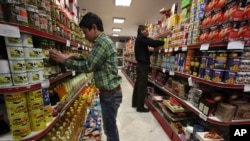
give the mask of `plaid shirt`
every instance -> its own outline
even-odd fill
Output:
[[[111,90],[117,87],[121,82],[122,77],[118,75],[118,67],[117,69],[118,62],[115,45],[112,41],[106,34],[102,33],[96,39],[91,52],[90,53],[89,57],[85,59],[83,58],[76,58],[76,60],[68,59],[64,60],[64,65],[69,68],[74,70],[88,73],[90,72],[94,72],[94,76],[95,82],[97,87],[101,89]],[[83,59],[80,62],[79,59]]]

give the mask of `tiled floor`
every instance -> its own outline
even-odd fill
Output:
[[[122,85],[121,83],[123,94],[123,101],[120,107],[118,112],[117,123],[119,130],[120,137],[120,141],[171,141],[157,121],[154,117],[151,112],[147,113],[139,113],[135,111],[137,110],[131,107],[131,103],[133,88],[124,75],[120,72],[119,72],[123,79],[122,80]],[[102,137],[102,141],[106,141],[106,138],[104,134]]]

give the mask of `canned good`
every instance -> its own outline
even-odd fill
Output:
[[[6,107],[8,115],[9,118],[19,116],[24,114],[28,114],[27,104],[26,101],[24,102],[22,102],[18,104],[8,104]]]
[[[30,126],[30,123],[28,114],[24,114],[19,116],[9,118],[10,127],[12,128],[16,128],[26,126],[28,126],[26,125]]]
[[[17,85],[18,86],[23,85],[27,85],[28,83],[28,78],[27,73],[12,73],[11,76],[12,74],[13,84],[13,85]]]
[[[38,59],[34,60],[30,59],[29,60],[25,60],[26,64],[25,62],[26,66],[26,69],[28,72],[35,71],[43,70],[44,68],[43,60],[42,59]]]
[[[46,128],[46,122],[45,118],[44,111],[38,111],[40,112],[35,112],[29,113],[30,121],[31,125],[30,123],[31,129],[33,131],[38,131]]]
[[[19,47],[9,46],[5,49],[7,49],[8,59],[11,60],[23,60],[24,58],[24,52],[23,47]]]
[[[52,116],[53,109],[51,105],[47,105],[49,106],[45,106],[44,109],[45,119],[47,123],[53,120],[53,114]]]
[[[24,48],[24,51],[25,59],[42,59],[43,58],[42,49],[38,48]]]
[[[13,61],[9,61],[9,63],[11,70],[12,73],[21,73],[26,72],[26,68],[25,61],[23,60],[11,60]]]
[[[11,75],[10,73],[0,73],[0,87],[4,87],[11,86],[13,85]]]
[[[9,94],[4,94],[4,96],[5,102],[7,107],[8,105],[8,107],[13,105],[16,104],[25,103],[26,102],[26,98],[25,93],[11,93]]]
[[[29,113],[39,112],[44,111],[44,108],[43,99],[38,99],[40,100],[33,101],[29,101],[28,103],[28,107]]]
[[[10,46],[18,46],[22,47],[23,46],[22,41],[22,39],[20,38],[9,37],[5,37],[5,43],[7,47]]]
[[[27,124],[27,125],[19,127],[16,128],[16,127],[11,128],[12,135],[13,139],[18,140],[19,140],[26,136],[30,134],[31,132],[30,124]]]
[[[31,72],[27,72],[28,76],[29,83],[31,84],[35,83],[40,82],[43,80],[44,80],[43,73],[43,71],[33,71]]]
[[[39,90],[29,91],[26,95],[28,103],[29,102],[43,100],[42,90],[41,89],[37,89]]]

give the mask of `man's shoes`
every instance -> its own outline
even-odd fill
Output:
[[[143,109],[137,109],[137,112],[149,112],[149,109],[145,108],[141,108]]]

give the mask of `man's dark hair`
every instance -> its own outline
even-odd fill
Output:
[[[142,34],[141,31],[146,29],[147,27],[144,25],[139,25],[137,32],[137,36],[138,36]]]
[[[90,31],[92,28],[93,24],[95,24],[98,30],[102,32],[104,31],[103,26],[103,24],[101,18],[97,15],[93,13],[89,12],[83,16],[79,24],[79,27],[83,28],[81,27],[88,28]]]

